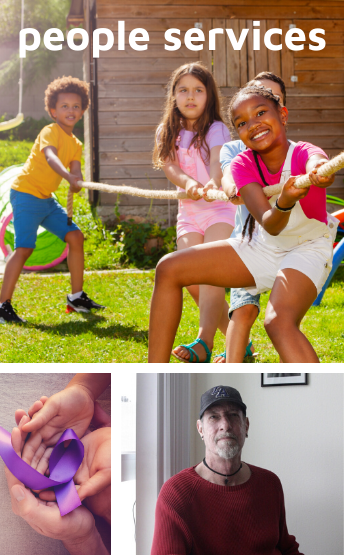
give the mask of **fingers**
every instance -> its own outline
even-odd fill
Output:
[[[317,173],[317,169],[313,169],[308,175],[309,178],[312,184],[316,186],[321,187],[332,184],[334,180],[335,176],[336,175],[326,176],[328,177],[318,175]]]
[[[22,426],[27,422],[30,420],[28,416],[24,413],[24,414],[18,423],[18,427],[14,427],[12,431],[11,436],[12,445],[17,455],[22,456],[22,452],[27,435],[28,434],[22,431]]]
[[[52,490],[44,490],[39,493],[39,498],[47,502],[51,502],[56,501],[56,497],[54,491]]]
[[[38,472],[44,475],[47,471],[49,467],[49,462],[52,451],[53,451],[53,447],[47,447],[42,443],[34,455],[31,462],[31,467],[35,468]]]
[[[21,432],[18,427],[14,427],[11,434],[11,438],[12,446],[15,452],[18,456],[21,456],[21,449],[22,441]]]
[[[25,462],[31,466],[31,464],[34,458],[42,443],[42,439],[41,434],[37,433],[32,435],[31,435],[30,439],[26,442],[22,451],[22,458]],[[43,451],[41,451],[41,456],[43,453]],[[44,448],[45,450],[45,445]]]
[[[27,490],[24,486],[6,467],[5,469],[5,473],[11,498],[12,506],[14,513],[24,518],[32,511],[38,506],[38,502],[31,492]]]
[[[58,408],[54,400],[51,398],[46,400],[41,409],[37,412],[33,412],[36,403],[31,407],[29,411],[29,415],[34,415],[34,418],[23,427],[26,432],[32,432],[41,428],[58,413]]]
[[[28,413],[31,418],[43,407],[43,402],[42,404],[41,400],[38,400],[29,408]]]
[[[23,416],[27,415],[26,414],[25,410],[21,409],[17,409],[15,412],[15,421],[18,426]]]
[[[81,485],[78,491],[79,497],[82,502],[86,497],[89,497],[101,492],[111,484],[111,468],[99,471],[91,477],[88,481]]]

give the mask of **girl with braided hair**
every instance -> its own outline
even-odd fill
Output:
[[[335,176],[325,177],[317,176],[317,168],[328,159],[319,147],[303,142],[295,144],[288,141],[285,128],[288,116],[286,107],[281,106],[278,97],[268,90],[250,85],[236,93],[230,103],[231,121],[248,150],[236,156],[231,164],[231,170],[236,186],[238,195],[242,197],[248,210],[258,223],[258,231],[252,235],[253,227],[246,238],[233,238],[196,246],[188,250],[187,257],[183,251],[165,256],[158,264],[151,308],[149,347],[149,362],[168,362],[182,310],[182,287],[198,283],[226,287],[245,287],[253,294],[272,290],[265,316],[265,328],[278,353],[284,362],[320,362],[314,349],[299,328],[302,319],[322,288],[331,269],[333,250],[332,245],[336,228],[335,222],[328,219],[326,211],[326,194],[324,189],[333,183]],[[282,192],[269,199],[263,194],[262,187],[283,182]],[[302,189],[294,187],[295,176],[308,173],[312,185]]]

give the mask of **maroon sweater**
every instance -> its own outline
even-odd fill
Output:
[[[193,468],[186,469],[171,478],[163,486],[157,499],[155,529],[151,555],[301,555],[294,536],[289,535],[286,523],[283,491],[279,478],[270,471],[255,466],[249,465],[252,475],[246,483],[236,486],[222,486],[211,483],[200,477]]]

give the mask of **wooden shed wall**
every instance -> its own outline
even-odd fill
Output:
[[[287,84],[287,106],[289,110],[288,134],[291,139],[308,141],[321,146],[330,157],[344,149],[344,45],[344,3],[340,1],[300,0],[284,0],[278,3],[274,0],[233,0],[230,6],[225,0],[182,0],[137,0],[134,5],[128,5],[122,0],[115,3],[111,0],[97,0],[97,27],[107,27],[115,32],[115,45],[110,51],[102,52],[97,62],[99,139],[99,176],[101,181],[116,184],[125,184],[144,188],[165,189],[169,186],[163,173],[153,170],[151,160],[155,129],[160,120],[165,96],[165,87],[172,71],[183,63],[201,59],[212,69],[223,96],[225,106],[229,97],[242,85],[261,71],[268,70],[281,75]],[[209,29],[217,27],[233,28],[237,38],[242,28],[252,28],[253,20],[259,20],[262,37],[267,28],[277,27],[283,30],[282,51],[274,52],[267,49],[261,39],[261,50],[253,52],[251,31],[242,51],[234,51],[225,35],[216,36],[216,50],[209,53],[207,36]],[[201,22],[206,38],[203,51],[192,52],[184,46],[173,52],[164,50],[164,32],[171,27],[181,29],[181,38],[186,30],[196,25]],[[326,48],[321,51],[311,51],[306,44],[303,51],[291,52],[284,44],[284,36],[291,23],[302,29],[308,38],[309,30],[320,27],[325,30]],[[141,52],[134,51],[128,45],[128,33],[139,26],[149,32],[148,50]],[[147,201],[136,197],[120,196],[120,208],[127,214],[145,212]],[[117,51],[117,29],[119,20],[124,20],[126,28],[126,51]],[[343,170],[328,193],[344,198]],[[116,195],[101,193],[101,205],[113,205],[116,201]],[[160,206],[160,213],[167,213],[167,201],[155,200],[152,208]],[[291,80],[292,74],[299,79],[295,84]]]

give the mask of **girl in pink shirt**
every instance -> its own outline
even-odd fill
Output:
[[[230,134],[221,117],[217,88],[211,73],[199,62],[182,65],[172,75],[168,88],[168,95],[163,119],[157,130],[156,144],[154,152],[154,163],[156,168],[162,168],[167,178],[176,185],[178,190],[187,192],[188,199],[180,200],[177,221],[177,247],[179,251],[205,243],[230,237],[233,229],[236,209],[234,205],[208,199],[206,194],[209,189],[220,188],[222,175],[219,156],[222,145],[230,140]],[[200,309],[200,320],[199,333],[196,341],[188,345],[180,345],[171,352],[176,358],[184,362],[210,362],[214,336],[218,327],[225,335],[228,325],[228,306],[225,300],[225,288],[193,285],[187,288]],[[200,187],[203,191],[202,197],[197,192]]]
[[[305,143],[293,144],[287,140],[285,127],[288,115],[287,109],[279,104],[279,99],[266,89],[251,86],[240,90],[231,100],[230,111],[232,122],[241,139],[249,150],[240,154],[233,160],[231,168],[238,192],[242,197],[250,213],[248,237],[218,241],[214,243],[196,246],[185,256],[184,252],[174,253],[163,258],[157,267],[156,280],[152,301],[150,328],[149,362],[168,362],[171,348],[180,317],[182,306],[181,287],[199,283],[224,287],[244,287],[254,294],[272,289],[265,316],[265,328],[277,351],[284,362],[320,362],[314,350],[299,328],[300,322],[322,288],[331,269],[333,251],[332,244],[336,229],[334,218],[329,221],[326,213],[324,188],[334,183],[334,176],[325,178],[317,175],[317,167],[327,160],[322,150]],[[291,177],[292,172],[309,174],[312,186],[302,189],[294,188],[295,177]],[[281,193],[269,199],[263,193],[263,187],[271,183],[284,184]],[[254,218],[258,223],[258,230],[254,233]]]

